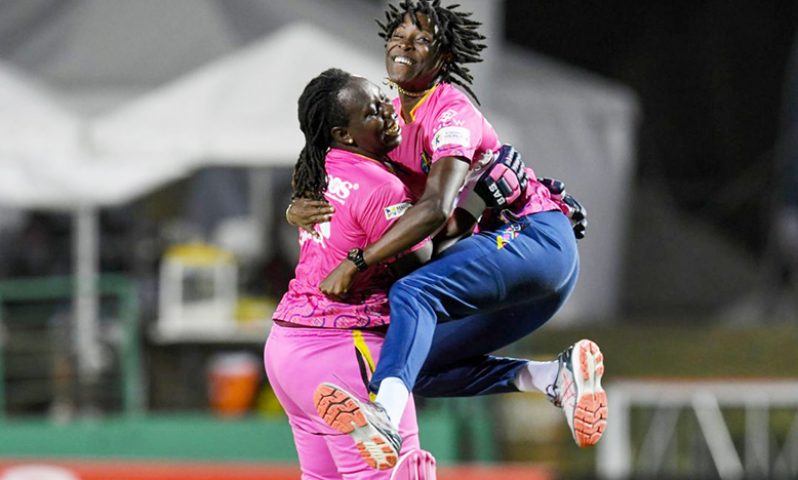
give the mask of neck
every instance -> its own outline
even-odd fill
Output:
[[[401,105],[401,114],[405,121],[408,122],[413,121],[409,114],[425,95],[435,88],[440,83],[437,80],[430,86],[424,90],[420,91],[412,91],[406,90],[396,83],[389,79],[385,79],[387,84],[398,91]]]
[[[347,151],[356,154],[360,156],[379,163],[383,163],[388,153],[382,154],[365,151],[357,146],[342,144],[338,144],[333,144],[332,147]]]
[[[420,91],[412,91],[406,90],[396,83],[389,79],[386,79],[387,84],[391,86],[392,88],[396,88],[400,95],[411,98],[418,98],[422,97],[435,87],[438,84],[435,81],[431,86],[424,90]]]

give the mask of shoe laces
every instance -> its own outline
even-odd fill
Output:
[[[562,404],[558,389],[555,381],[555,384],[551,384],[546,387],[546,391],[545,393],[548,399],[554,406],[558,407],[562,407]]]

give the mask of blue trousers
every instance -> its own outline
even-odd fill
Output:
[[[532,214],[497,229],[479,233],[458,242],[437,259],[397,281],[390,290],[391,322],[370,388],[374,392],[385,377],[398,377],[416,394],[429,397],[468,396],[517,391],[513,381],[527,360],[493,356],[489,354],[529,334],[550,319],[564,303],[573,289],[578,275],[579,261],[575,238],[569,220],[559,211]]]

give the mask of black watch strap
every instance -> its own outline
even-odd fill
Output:
[[[361,272],[367,270],[368,266],[365,261],[363,256],[364,252],[362,248],[353,248],[348,252],[347,259],[353,262],[356,266],[357,270]]]

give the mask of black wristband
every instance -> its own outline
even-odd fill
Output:
[[[359,272],[365,271],[368,267],[364,259],[364,253],[363,249],[359,248],[354,248],[349,251],[347,255],[347,259],[353,262]]]

